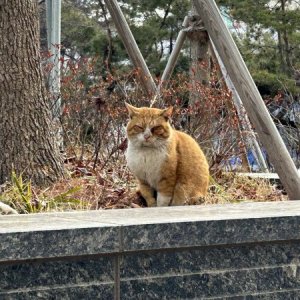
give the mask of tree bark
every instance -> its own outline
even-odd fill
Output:
[[[55,137],[55,129],[51,117],[50,109],[41,69],[41,62],[39,50],[39,37],[38,14],[36,1],[28,0],[0,0],[1,13],[0,24],[0,35],[2,39],[0,46],[0,119],[0,184],[10,179],[13,171],[17,174],[23,174],[24,178],[31,179],[34,184],[44,185],[55,181],[63,175],[63,167]]]
[[[190,71],[190,78],[193,88],[190,94],[190,99],[189,104],[193,106],[198,99],[199,101],[199,97],[196,86],[200,84],[209,85],[211,67],[210,63],[209,42],[209,36],[205,30],[201,31],[198,27],[201,27],[201,21],[199,17],[192,6],[191,26],[195,26],[195,31],[192,30],[186,34],[190,40],[191,50],[191,59],[192,59]]]

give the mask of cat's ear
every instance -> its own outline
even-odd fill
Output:
[[[138,114],[138,108],[135,107],[125,102],[125,105],[128,111],[129,115],[130,119],[131,118],[135,115]]]
[[[163,110],[161,115],[167,120],[169,120],[171,118],[173,111],[173,107],[171,106]]]

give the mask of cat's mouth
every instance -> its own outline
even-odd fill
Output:
[[[140,145],[143,147],[155,147],[155,145],[153,143],[149,142],[144,142]]]
[[[142,147],[153,148],[157,147],[156,146],[155,143],[152,142],[154,141],[143,141],[141,144]]]

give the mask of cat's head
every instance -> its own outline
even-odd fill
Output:
[[[151,147],[158,148],[162,146],[166,145],[167,141],[170,136],[172,129],[170,125],[169,120],[172,114],[173,109],[174,108],[170,107],[166,109],[148,108],[144,107],[140,108],[135,107],[129,104],[125,103],[129,114],[130,119],[127,126],[127,136],[129,140],[133,144],[138,147]]]

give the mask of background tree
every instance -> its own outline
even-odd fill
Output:
[[[28,0],[12,0],[1,4],[0,35],[2,39],[0,46],[0,63],[1,67],[0,76],[0,153],[0,184],[10,179],[13,173],[22,174],[27,178],[31,178],[35,184],[42,185],[56,180],[63,175],[62,163],[54,135],[54,128],[52,121],[41,69],[39,49],[39,37],[38,14],[36,1]]]
[[[295,86],[295,78],[297,71],[300,67],[300,53],[299,49],[300,39],[300,6],[299,1],[289,0],[270,1],[270,0],[255,1],[239,0],[219,0],[218,3],[226,7],[229,14],[235,20],[245,22],[241,25],[245,32],[239,37],[238,42],[241,51],[253,77],[262,93],[274,96],[278,91],[283,88],[283,83],[293,94],[297,94],[300,90]]]
[[[300,67],[299,63],[300,51],[300,18],[299,1],[289,0],[272,1],[268,0],[257,1],[237,0],[218,0],[219,7],[228,13],[234,23],[239,21],[244,32],[237,40],[238,45],[254,79],[263,95],[275,96],[283,85],[294,94],[300,93],[294,81],[299,82]],[[102,0],[63,0],[62,32],[62,42],[69,49],[75,49],[81,55],[92,55],[96,54],[102,56],[106,71],[103,67],[101,73],[105,75],[107,70],[111,73],[119,73],[130,70],[132,67],[125,50],[114,28],[113,24]],[[174,43],[182,24],[184,18],[191,8],[190,0],[162,0],[148,1],[125,0],[119,2],[150,70],[155,75],[160,75],[173,48]],[[185,72],[189,70],[190,58],[189,44],[187,42],[174,72]]]
[[[96,18],[91,18],[86,14],[84,10],[80,9],[74,5],[71,1],[63,1],[62,10],[62,40],[61,42],[64,48],[69,50],[68,54],[73,58],[76,54],[85,57],[97,54],[98,55],[104,54],[104,49],[107,43],[107,39],[105,31],[101,26],[97,23]]]
[[[160,74],[164,68],[168,56],[171,52],[184,18],[188,13],[191,1],[169,0],[143,1],[126,0],[119,2],[122,10],[125,15],[136,40],[151,72],[156,75]],[[103,1],[89,0],[63,0],[62,30],[62,44],[66,40],[71,40],[67,37],[74,31],[72,45],[76,44],[77,50],[81,55],[90,54],[99,54],[106,58],[106,66],[108,66],[111,72],[127,71],[132,68],[125,49],[117,34]],[[86,35],[81,39],[82,31],[75,30],[74,24],[79,15],[82,20],[85,16],[85,21],[79,23],[84,25],[93,23],[96,26],[88,28],[89,34],[94,29],[98,34]],[[181,56],[176,71],[188,70],[187,56]],[[94,45],[88,49],[80,47],[84,40],[86,41],[85,45]],[[70,18],[70,12],[74,15],[75,9],[77,16]],[[99,36],[99,31],[103,32]],[[89,41],[85,40],[90,37]]]

